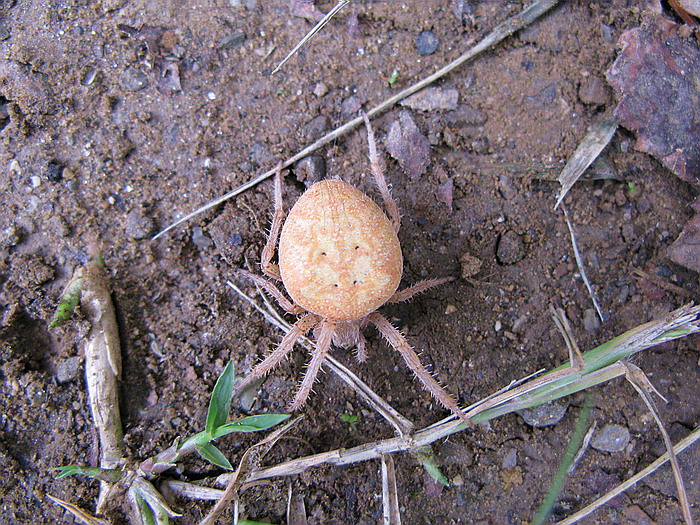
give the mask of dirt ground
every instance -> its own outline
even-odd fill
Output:
[[[270,180],[151,242],[151,236],[186,213],[271,168],[331,130],[448,63],[526,3],[502,2],[355,0],[276,75],[269,72],[314,23],[291,13],[289,0],[189,2],[137,0],[7,2],[0,3],[0,191],[0,312],[0,467],[2,523],[74,523],[73,518],[47,498],[47,493],[92,510],[99,484],[79,477],[56,480],[53,468],[68,464],[97,464],[99,450],[88,404],[80,355],[81,321],[50,331],[47,324],[74,269],[87,261],[89,247],[98,242],[109,270],[121,334],[124,371],[120,394],[129,456],[142,459],[202,429],[212,385],[230,359],[243,375],[278,342],[281,334],[224,284],[230,278],[252,294],[256,289],[233,270],[258,261],[272,213]],[[563,306],[584,351],[700,296],[696,274],[670,262],[666,252],[689,219],[696,188],[676,178],[651,157],[633,150],[634,135],[620,128],[602,156],[614,179],[579,181],[566,200],[589,275],[607,319],[598,324],[576,265],[563,214],[552,210],[559,188],[557,175],[592,123],[614,107],[615,95],[604,78],[618,51],[618,37],[648,16],[635,2],[565,2],[529,27],[447,76],[438,86],[458,92],[457,108],[430,110],[394,107],[373,120],[389,179],[403,215],[404,287],[426,277],[460,276],[465,253],[481,261],[477,274],[434,289],[411,302],[382,309],[465,406],[540,368],[550,369],[566,360],[565,348],[547,310],[552,302]],[[522,523],[531,520],[560,461],[583,401],[582,395],[565,399],[566,413],[557,424],[537,429],[513,413],[435,444],[434,450],[450,488],[436,485],[411,455],[395,455],[403,524]],[[304,497],[309,523],[380,524],[382,515],[380,463],[366,462],[343,468],[319,468],[243,492],[242,517],[284,524],[288,482]],[[631,439],[620,453],[588,449],[566,485],[554,517],[566,517],[663,454],[663,442],[641,399],[620,379],[595,389],[595,421],[627,428]],[[281,440],[267,464],[393,436],[393,429],[332,374],[322,374],[291,439]],[[699,340],[689,338],[642,352],[635,361],[669,400],[660,411],[676,441],[700,423]],[[358,365],[350,350],[335,349],[334,354],[420,428],[447,416],[376,333],[368,330],[369,361]],[[285,200],[292,203],[318,174],[345,179],[376,197],[368,171],[366,131],[359,127],[292,169],[285,179]],[[587,523],[678,523],[682,519],[669,473],[662,471],[600,509]],[[386,134],[405,111],[430,144],[427,169],[410,175],[386,151]],[[279,412],[290,402],[308,356],[298,349],[262,386],[252,413]],[[682,456],[695,515],[699,519],[698,447]],[[194,481],[220,472],[194,457],[168,476]],[[220,449],[234,462],[256,436],[235,435],[220,439]],[[185,513],[176,523],[196,523],[211,505],[178,499],[173,504]],[[677,295],[633,273],[639,268],[687,291]],[[423,32],[437,40],[437,50],[422,57],[415,39]],[[111,516],[115,523],[126,522],[127,504]],[[335,3],[324,0],[317,4],[325,13]],[[232,417],[244,415],[236,404]],[[351,425],[342,416],[358,416]]]

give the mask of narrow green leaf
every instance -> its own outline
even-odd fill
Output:
[[[233,361],[230,361],[217,381],[214,387],[208,410],[205,431],[210,434],[213,434],[214,430],[225,423],[229,413],[234,388],[235,368]]]
[[[221,425],[216,428],[211,435],[212,440],[234,432],[252,432],[266,430],[289,418],[289,414],[266,414],[251,416],[232,422]]]
[[[569,470],[578,451],[581,447],[588,425],[594,404],[594,397],[591,392],[587,392],[584,404],[568,445],[558,469],[553,479],[546,496],[542,502],[532,522],[532,525],[543,525],[547,522],[558,499],[567,476]]]
[[[54,470],[58,471],[57,479],[61,479],[67,477],[77,475],[85,475],[89,477],[95,478],[99,476],[103,471],[98,467],[88,467],[77,465],[67,465],[65,466],[56,467]]]
[[[222,468],[229,470],[234,470],[231,464],[228,460],[213,444],[210,443],[196,449],[202,458]]]

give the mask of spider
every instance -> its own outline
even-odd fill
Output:
[[[448,277],[421,281],[401,291],[397,291],[403,269],[403,258],[397,234],[400,226],[400,215],[380,167],[373,130],[367,116],[362,113],[367,128],[371,171],[390,219],[371,198],[348,183],[335,179],[316,182],[299,198],[284,222],[281,165],[277,169],[274,185],[275,208],[270,232],[261,255],[261,269],[266,276],[283,283],[291,301],[270,281],[247,271],[240,270],[269,293],[287,313],[301,316],[274,350],[252,370],[235,390],[241,391],[255,379],[264,376],[285,358],[299,338],[313,329],[317,341],[310,362],[290,407],[291,412],[298,409],[306,402],[319,371],[333,344],[344,347],[355,346],[357,361],[364,362],[367,357],[364,329],[372,324],[402,357],[426,390],[443,405],[470,426],[470,421],[459,408],[455,400],[422,365],[418,356],[402,334],[377,309],[385,304],[405,301],[426,290],[452,280]],[[278,265],[272,262],[279,236]]]

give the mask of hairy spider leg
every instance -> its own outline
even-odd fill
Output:
[[[261,253],[261,270],[268,276],[279,281],[281,280],[280,270],[278,265],[271,262],[275,252],[284,217],[284,212],[282,194],[282,169],[283,163],[280,161],[277,167],[274,183],[274,204],[275,208],[271,226],[267,241]]]
[[[388,213],[393,227],[397,234],[399,230],[401,220],[399,211],[396,203],[392,196],[381,168],[377,151],[375,137],[369,119],[364,111],[361,111],[361,115],[364,120],[367,129],[368,137],[370,167]]]
[[[301,337],[305,335],[323,319],[319,315],[308,313],[303,316],[294,324],[289,332],[284,336],[279,344],[262,362],[255,366],[248,376],[238,385],[235,392],[240,392],[250,384],[255,379],[263,376],[276,366],[293,348],[296,341]]]
[[[336,321],[325,319],[321,321],[319,334],[316,342],[316,346],[312,352],[312,356],[299,388],[290,407],[290,411],[294,411],[300,408],[306,401],[310,393],[318,373],[329,352],[333,335],[336,327]]]
[[[261,287],[275,299],[283,310],[291,314],[298,315],[307,311],[304,308],[295,304],[286,297],[281,290],[278,289],[274,284],[259,276],[243,269],[238,269],[238,272],[253,280],[257,285]]]
[[[369,320],[386,339],[389,344],[400,353],[408,366],[414,373],[416,377],[420,380],[426,390],[446,408],[463,421],[470,427],[474,425],[458,406],[456,401],[444,389],[422,364],[419,357],[401,333],[383,316],[376,312],[368,316]]]
[[[454,277],[447,277],[441,278],[423,280],[403,290],[395,292],[387,301],[387,303],[397,303],[406,301],[419,294],[429,289],[446,283],[454,280]]]

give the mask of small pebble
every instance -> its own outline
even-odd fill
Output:
[[[502,469],[509,469],[515,467],[517,464],[517,449],[511,448],[504,457],[502,464]]]
[[[143,210],[139,208],[134,208],[128,215],[125,224],[125,232],[128,237],[134,240],[140,240],[148,237],[154,232],[154,224],[152,219],[144,214]]]
[[[13,247],[19,244],[21,240],[21,231],[14,222],[11,222],[9,226],[0,232],[0,248],[8,248]]]
[[[242,31],[238,30],[226,35],[219,40],[219,47],[222,49],[231,49],[240,47],[245,42],[246,34]]]
[[[6,40],[10,38],[11,34],[6,24],[4,23],[0,23],[0,41],[2,41]]]
[[[326,172],[326,165],[325,160],[323,157],[315,155],[311,155],[296,162],[294,166],[295,170],[294,172],[297,180],[304,183],[307,187],[325,178]]]
[[[62,361],[57,365],[56,372],[56,380],[60,383],[67,383],[73,381],[78,378],[80,370],[81,360],[80,356],[74,356]]]
[[[192,236],[192,242],[197,246],[202,248],[211,246],[213,243],[212,239],[204,235],[203,231],[201,227],[194,227],[192,231],[193,231]]]
[[[343,100],[341,103],[341,113],[343,117],[356,117],[358,112],[361,108],[361,101],[356,95],[351,95]]]
[[[434,53],[437,49],[439,45],[439,38],[434,32],[427,30],[422,32],[416,37],[415,44],[419,55],[424,56],[428,56]]]
[[[315,85],[313,92],[315,96],[320,98],[321,97],[328,93],[328,88],[326,84],[322,82],[320,82]]]
[[[243,244],[243,240],[242,236],[238,233],[232,233],[226,240],[227,244],[228,244],[232,246],[239,246]]]
[[[125,70],[119,77],[119,84],[125,91],[136,92],[148,86],[148,79],[146,74],[135,68],[131,67]]]
[[[305,124],[302,128],[302,132],[305,137],[312,140],[319,138],[325,133],[329,126],[329,118],[325,115],[320,115]]]
[[[428,87],[408,97],[399,104],[403,106],[420,111],[453,110],[457,109],[458,104],[459,94],[457,90],[453,88]]]
[[[64,167],[63,165],[56,161],[49,161],[47,169],[47,177],[50,182],[59,182],[63,179],[63,175]]]
[[[256,142],[250,147],[250,151],[251,159],[254,163],[260,166],[270,163],[274,161],[274,157],[270,153],[268,147],[262,142]]]
[[[528,425],[538,428],[542,428],[557,424],[565,415],[568,405],[560,401],[553,401],[538,406],[518,411],[517,412]]]
[[[518,194],[518,190],[513,182],[512,178],[507,175],[501,175],[498,182],[498,190],[502,197],[506,200],[512,200],[516,198]]]
[[[606,104],[610,101],[611,95],[608,87],[603,80],[596,76],[588,76],[581,83],[578,94],[579,98],[584,104],[591,105],[601,106]]]
[[[394,121],[391,125],[385,141],[386,148],[390,155],[397,160],[402,169],[404,169],[412,180],[417,180],[426,170],[430,162],[430,145],[428,139],[422,134],[408,111],[401,111],[398,120]]]
[[[478,273],[482,265],[482,261],[476,257],[473,256],[467,253],[465,253],[460,256],[459,260],[461,265],[461,276],[464,280],[472,277]]]
[[[587,331],[594,331],[600,328],[601,323],[598,315],[595,309],[586,309],[584,312],[583,319],[584,329]]]
[[[512,230],[508,230],[499,238],[497,247],[496,256],[499,263],[505,265],[515,264],[525,257],[525,247],[521,236]]]
[[[597,450],[610,453],[621,452],[625,450],[630,440],[630,432],[626,427],[618,425],[605,425],[596,435],[594,439],[591,442],[591,446]]]

